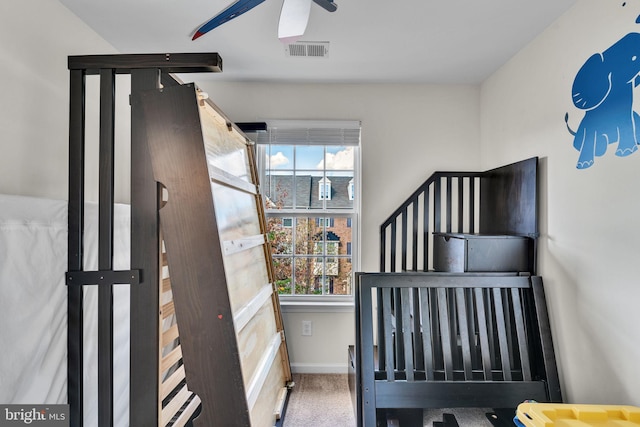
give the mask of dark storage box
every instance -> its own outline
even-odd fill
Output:
[[[434,252],[433,265],[435,271],[448,272],[520,272],[529,271],[529,237],[502,235],[489,235],[433,232],[434,244],[433,248]]]

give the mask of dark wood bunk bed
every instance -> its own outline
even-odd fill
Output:
[[[351,389],[359,427],[386,426],[388,420],[398,419],[401,426],[422,426],[424,408],[484,408],[500,412],[502,418],[478,420],[476,425],[509,423],[518,404],[527,399],[548,402],[562,401],[542,281],[536,274],[537,204],[537,157],[484,172],[436,172],[381,225],[381,273],[357,273],[356,278],[356,346],[349,351]]]
[[[253,152],[249,138],[192,84],[184,84],[173,73],[220,72],[222,59],[214,54],[99,55],[69,57],[70,83],[69,229],[68,238],[68,397],[71,427],[84,425],[83,400],[89,398],[82,382],[87,375],[97,375],[98,420],[90,420],[89,425],[114,426],[113,339],[114,319],[113,284],[129,284],[130,293],[130,356],[128,426],[271,427],[276,423],[292,379],[280,309],[274,282]],[[131,227],[130,270],[113,270],[114,146],[116,76],[130,74],[131,136]],[[83,247],[86,162],[85,112],[87,76],[99,76],[100,98],[99,171],[98,271],[85,271]],[[83,361],[83,336],[86,332],[83,296],[85,286],[98,285],[98,372],[85,372]]]

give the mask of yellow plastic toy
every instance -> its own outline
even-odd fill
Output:
[[[640,408],[632,406],[600,405],[574,404],[534,403],[521,403],[517,409],[515,421],[517,425],[529,427],[640,427]]]

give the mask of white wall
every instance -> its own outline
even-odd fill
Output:
[[[362,233],[363,238],[362,271],[378,270],[378,226],[413,190],[437,169],[477,170],[479,163],[479,88],[468,86],[394,85],[296,85],[199,83],[233,121],[248,121],[270,119],[359,119],[363,126],[363,202]],[[19,2],[0,2],[0,94],[0,127],[3,131],[0,161],[0,193],[67,199],[69,75],[67,64],[67,55],[104,54],[116,53],[115,49],[55,0],[23,0]],[[346,347],[354,343],[353,310],[338,311],[289,309],[285,308],[285,319],[291,356],[294,369],[313,371],[347,371]],[[116,200],[127,202],[129,118],[126,96],[129,80],[119,76],[116,127],[117,161]],[[87,199],[95,200],[97,184],[96,174],[97,104],[87,102]],[[312,320],[315,334],[310,338],[300,336],[299,329],[302,320]],[[97,78],[89,76],[87,80],[87,99],[97,98]]]
[[[597,157],[593,166],[586,170],[575,169],[579,153],[573,147],[573,138],[565,128],[564,115],[568,111],[572,128],[576,129],[584,113],[573,106],[571,95],[573,79],[585,60],[593,54],[604,50],[626,34],[640,30],[634,19],[640,14],[640,5],[636,2],[614,2],[595,0],[580,0],[573,8],[483,84],[481,90],[481,132],[483,169],[534,156],[541,157],[541,228],[539,270],[544,279],[565,400],[576,403],[627,404],[640,405],[640,268],[638,243],[640,239],[639,213],[640,153],[623,158],[615,156],[615,145],[610,145],[604,157]]]
[[[565,397],[572,402],[640,404],[640,323],[637,246],[640,240],[638,183],[640,176],[640,153],[624,158],[615,157],[612,146],[588,171],[574,168],[578,155],[562,120],[567,111],[574,129],[583,115],[571,103],[571,83],[578,69],[591,54],[605,49],[625,34],[639,29],[634,22],[640,11],[637,4],[596,0],[582,0],[479,88],[464,86],[397,85],[287,85],[213,82],[200,84],[233,121],[273,119],[360,119],[363,125],[363,166],[362,271],[378,270],[378,226],[398,204],[435,170],[485,169],[532,156],[541,157],[541,211],[540,270],[545,282]],[[57,2],[48,0],[0,1],[0,128],[4,131],[0,143],[0,192],[63,199],[67,196],[68,86],[67,55],[115,53],[114,49]],[[336,313],[299,309],[284,313],[292,361],[300,370],[346,369],[346,346],[353,343],[353,313],[348,310]],[[313,320],[314,334],[311,338],[299,336],[301,320]],[[96,109],[88,106],[88,130],[95,130]],[[127,128],[127,114],[119,117],[119,127]],[[117,137],[126,146],[127,134],[118,131]],[[125,201],[129,195],[121,193],[119,199]],[[126,182],[128,173],[119,172]]]
[[[362,124],[362,219],[361,223],[362,245],[362,271],[379,271],[379,226],[410,194],[436,170],[478,170],[480,157],[479,144],[479,88],[470,86],[396,85],[358,85],[336,84],[331,85],[236,83],[208,82],[200,81],[199,85],[231,120],[238,122],[271,119],[341,119],[360,120]],[[293,370],[302,372],[347,371],[347,346],[355,343],[353,311],[341,309],[337,312],[316,309],[292,308],[284,306],[283,314]],[[315,334],[311,337],[301,337],[301,320],[312,320]]]
[[[69,73],[67,66],[67,55],[104,54],[116,53],[112,47],[57,1],[45,0],[0,1],[0,100],[0,128],[2,132],[0,139],[0,193],[63,199],[67,199],[68,141]],[[97,132],[97,106],[87,104],[87,128],[89,132]],[[89,77],[87,91],[89,95],[96,92],[97,86]],[[87,179],[89,188],[95,187],[96,178]],[[119,117],[123,126],[127,126],[128,116]],[[90,149],[86,155],[93,159],[95,151]],[[94,163],[88,163],[89,172],[95,170]],[[123,145],[129,143],[125,135]],[[127,169],[124,164],[119,173]],[[118,133],[119,138],[126,134]]]

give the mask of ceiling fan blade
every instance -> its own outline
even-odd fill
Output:
[[[283,3],[279,20],[278,37],[283,43],[291,43],[293,42],[303,35],[306,29],[310,14],[312,0],[283,0]]]
[[[260,4],[266,0],[237,0],[204,24],[197,30],[193,36],[192,40],[195,40],[211,30],[239,16]]]
[[[330,12],[334,12],[337,10],[337,6],[335,2],[332,0],[314,0],[314,2],[326,10]]]

